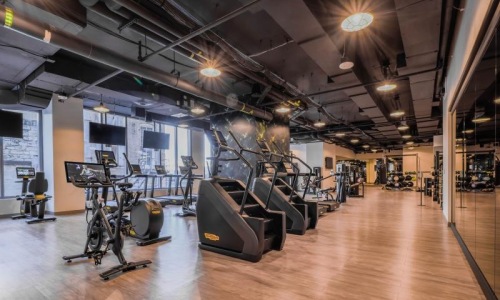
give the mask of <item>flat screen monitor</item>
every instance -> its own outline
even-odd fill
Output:
[[[143,148],[156,149],[169,149],[169,145],[170,135],[167,133],[163,133],[151,131],[144,131],[143,136]]]
[[[0,110],[0,137],[23,138],[23,114],[14,112]]]
[[[157,174],[160,175],[166,175],[167,173],[165,167],[162,165],[155,165],[155,169]]]
[[[70,162],[66,161],[65,164],[66,178],[67,182],[72,182],[72,177],[75,182],[86,182],[90,178],[95,178],[103,182],[108,182],[105,173],[105,168],[103,164],[94,163],[78,162]]]
[[[16,172],[17,178],[34,178],[35,176],[35,169],[31,167],[16,167]]]
[[[142,171],[140,165],[136,164],[131,164],[132,169],[133,171],[133,175],[141,175],[142,173]]]
[[[89,142],[92,143],[111,145],[119,145],[126,146],[126,128],[118,126],[97,123],[89,122]]]
[[[325,157],[325,168],[328,169],[332,169],[334,168],[333,163],[333,158],[331,157]]]

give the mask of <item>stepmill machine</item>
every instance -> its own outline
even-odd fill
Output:
[[[237,151],[229,146],[221,133],[215,130],[206,132],[207,136],[215,150],[215,157],[211,158],[214,163],[213,178],[205,180],[201,179],[196,209],[200,248],[222,254],[254,262],[258,262],[262,257],[263,253],[273,250],[282,250],[285,240],[285,214],[281,212],[268,210],[265,203],[249,190],[249,186],[253,173],[252,165]],[[246,183],[234,179],[217,177],[219,163],[228,161],[242,162],[249,170]],[[233,156],[227,157],[230,152]]]
[[[260,166],[260,172],[253,181],[253,191],[257,197],[265,201],[267,208],[284,212],[286,215],[286,232],[300,235],[305,234],[307,229],[314,229],[317,224],[319,214],[317,202],[306,202],[282,179],[288,176],[286,172],[279,172],[279,166],[283,161],[283,155],[272,153],[258,152],[243,147],[237,140],[232,132],[229,132],[240,149],[240,153],[249,152],[263,159],[259,162]],[[261,149],[268,148],[266,141],[257,141]]]

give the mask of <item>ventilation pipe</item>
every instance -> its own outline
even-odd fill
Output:
[[[241,102],[235,97],[227,97],[210,91],[204,90],[187,82],[171,74],[150,66],[122,56],[114,51],[107,50],[99,46],[77,37],[58,31],[52,31],[48,25],[35,21],[30,20],[23,16],[17,13],[9,13],[8,20],[6,20],[6,7],[0,4],[0,23],[7,25],[4,27],[17,31],[44,42],[49,43],[73,53],[107,65],[112,67],[165,85],[207,100],[257,117],[269,121],[272,119],[272,114],[261,109],[249,106]]]

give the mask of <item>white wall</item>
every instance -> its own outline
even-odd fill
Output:
[[[83,116],[83,100],[76,98],[70,98],[63,102],[59,102],[55,94],[48,108],[43,111],[43,137],[44,171],[49,184],[48,194],[54,196],[49,203],[48,210],[57,213],[76,211],[84,209],[84,190],[75,187],[71,184],[66,182],[64,161],[84,161]]]

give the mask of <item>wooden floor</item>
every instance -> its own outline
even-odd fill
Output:
[[[82,251],[86,225],[84,215],[60,216],[55,223],[28,225],[21,220],[0,219],[2,234],[0,241],[0,299],[389,299],[483,299],[481,291],[451,231],[447,226],[437,205],[427,198],[423,207],[418,207],[419,193],[385,191],[373,187],[367,189],[365,198],[352,198],[339,210],[320,219],[318,229],[301,236],[287,235],[284,251],[267,253],[260,263],[250,263],[198,249],[196,218],[182,219],[174,215],[180,207],[165,207],[166,221],[164,233],[174,236],[171,242],[138,248],[131,239],[127,239],[124,252],[128,260],[152,259],[153,263],[150,267],[125,274],[106,282],[98,278],[98,273],[116,264],[118,260],[112,255],[106,255],[101,266],[95,266],[90,259],[66,264],[60,257]]]

